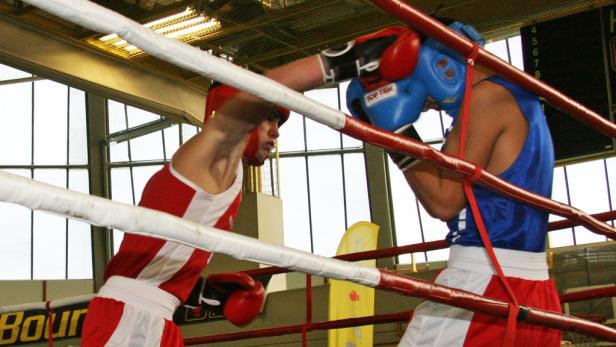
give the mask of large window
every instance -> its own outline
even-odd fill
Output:
[[[286,246],[326,256],[334,256],[343,234],[348,227],[358,221],[371,221],[363,148],[362,142],[347,136],[300,115],[293,114],[281,129],[278,141],[280,152],[280,195],[283,201],[284,235]],[[346,83],[337,88],[326,88],[306,92],[305,95],[336,109],[341,109],[348,114],[344,95]]]
[[[118,141],[111,141],[109,146],[110,164],[111,198],[116,201],[132,204],[139,203],[143,189],[149,178],[169,160],[181,144],[197,133],[198,128],[194,126],[185,124],[167,124],[162,116],[124,104],[108,99],[108,133],[110,139],[121,133],[128,140]],[[113,244],[114,254],[118,251],[124,233],[119,230],[113,230]],[[147,131],[148,125],[153,131]]]
[[[616,193],[616,186],[613,181],[616,173],[616,158],[608,158],[563,166],[556,169],[554,183],[553,199],[575,207],[587,213],[599,213],[614,210],[614,197]],[[606,237],[592,232],[582,225],[571,228],[550,232],[549,236],[550,246],[556,247],[607,241]],[[563,219],[558,216],[551,216],[550,221]],[[610,225],[614,225],[614,221],[610,221]]]
[[[86,94],[82,91],[5,66],[0,64],[0,101],[3,105],[3,125],[0,130],[0,170],[12,173],[61,187],[89,194]],[[0,245],[0,279],[75,279],[92,278],[92,246],[90,225],[42,212],[34,212],[21,206],[0,202],[0,233],[3,241]],[[138,203],[144,186],[150,176],[166,162],[184,141],[196,134],[198,130],[196,126],[171,124],[158,115],[110,100],[107,105],[108,137],[125,139],[109,142],[111,193],[113,200],[134,204]],[[113,246],[115,252],[119,246],[123,233],[114,229]],[[156,130],[147,132],[147,126]]]
[[[89,183],[87,167],[86,113],[84,92],[55,82],[39,78],[0,64],[0,102],[3,106],[2,123],[0,130],[0,169],[50,184],[84,193],[89,193]],[[92,277],[90,228],[88,224],[41,212],[35,212],[20,206],[0,202],[0,279],[72,279]]]

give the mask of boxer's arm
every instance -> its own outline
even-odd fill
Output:
[[[255,128],[257,124],[271,114],[271,104],[253,95],[240,91],[229,101],[216,110],[216,114],[199,133],[179,148],[172,158],[173,167],[186,178],[209,193],[216,194],[226,190],[234,181],[236,169],[240,162],[247,139],[246,135]],[[322,75],[319,58],[315,55],[279,67],[266,72],[266,76],[294,90],[302,91],[314,88],[322,83]]]
[[[398,167],[403,173],[419,163],[419,159],[408,155],[407,154],[393,151],[387,151],[387,153],[392,160]],[[423,142],[420,136],[413,125],[410,125],[395,133],[405,136],[418,142]]]
[[[243,150],[247,141],[246,136],[268,113],[272,106],[256,96],[240,91],[232,100],[221,106],[216,115],[201,132],[181,147],[175,154],[172,160],[174,168],[185,177],[208,192],[214,194],[222,192],[232,184],[235,176],[235,171],[241,159]],[[310,57],[300,59],[265,72],[265,76],[286,86],[297,91],[306,91],[321,85],[326,79],[321,53]],[[387,54],[392,59],[410,50],[407,43],[403,39]],[[407,69],[414,67],[406,63],[405,69],[393,68],[386,70],[388,74],[394,75],[407,73]],[[372,37],[364,37],[364,45],[370,42]],[[416,46],[417,40],[412,40]],[[413,64],[416,59],[409,61]],[[377,58],[381,51],[376,54]],[[357,70],[355,74],[361,73]]]
[[[212,123],[210,127],[212,132],[217,132],[228,138],[228,142],[235,142],[242,138],[247,133],[253,130],[258,123],[271,113],[272,104],[254,95],[240,90],[229,102],[223,104],[221,108],[217,110],[217,116],[212,119]],[[318,57],[317,55],[297,60],[270,70],[264,73],[265,76],[291,89],[301,92],[312,89],[322,84],[322,74]]]
[[[473,91],[469,117],[465,153],[465,160],[478,165],[492,174],[499,174],[508,168],[515,160],[525,141],[527,125],[513,98],[510,94],[499,87],[495,90],[490,82]],[[403,174],[409,184],[422,204],[431,215],[445,221],[455,217],[465,206],[466,200],[460,175],[452,171],[442,168],[427,160],[421,161]],[[454,157],[458,156],[460,136],[460,120],[455,125],[448,137],[443,152]]]
[[[394,27],[361,37],[354,41],[353,57],[349,58],[347,54],[336,57],[325,58],[323,53],[297,60],[264,72],[265,76],[284,85],[289,88],[300,92],[312,89],[323,84],[328,78],[330,71],[336,71],[337,78],[350,78],[365,72],[361,68],[349,72],[347,65],[354,65],[360,60],[369,66],[379,66],[379,60],[383,51],[385,60],[398,60],[400,56],[406,55],[411,51],[415,52],[419,43],[415,33],[405,28]],[[218,149],[222,154],[226,155],[236,150],[249,132],[257,125],[271,107],[269,103],[251,94],[240,91],[228,102],[223,105],[217,111],[217,115],[208,124],[194,145],[190,143],[183,147],[195,147],[190,150],[181,148],[173,163],[182,160],[182,152],[192,152],[189,156],[192,165],[199,163],[211,163],[212,157],[216,158],[220,155],[212,155],[212,150]],[[389,67],[380,72],[395,76],[402,76],[409,73],[416,63],[416,57],[413,53],[411,58],[406,59],[404,64],[384,64]]]

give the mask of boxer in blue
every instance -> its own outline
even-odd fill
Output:
[[[398,28],[396,39],[390,46],[400,45],[401,37],[415,42],[406,46],[415,48],[405,50],[406,56],[398,55],[387,60],[382,59],[372,76],[354,78],[347,90],[347,103],[353,115],[384,129],[421,140],[412,125],[426,105],[435,105],[454,118],[441,152],[458,157],[461,125],[457,115],[464,96],[466,72],[465,58],[432,39],[422,40],[411,29]],[[554,155],[550,134],[537,96],[477,66],[473,75],[464,159],[503,179],[527,190],[547,197],[551,195]],[[451,249],[448,267],[437,276],[436,283],[503,300],[509,300],[488,257],[463,190],[461,177],[428,161],[390,153],[423,206],[432,216],[447,222],[450,231],[447,236]],[[558,293],[548,274],[545,251],[548,215],[544,212],[511,200],[476,184],[473,189],[494,250],[509,284],[521,305],[560,312]],[[414,316],[401,341],[399,346],[499,346],[505,331],[505,321],[469,311],[431,302],[423,302],[415,311]],[[560,331],[520,323],[516,331],[516,346],[560,346]],[[452,22],[448,27],[482,45],[483,40],[473,28],[461,22]],[[413,66],[404,78],[394,78],[379,71],[387,71],[394,61]]]

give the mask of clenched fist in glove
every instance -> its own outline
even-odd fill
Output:
[[[341,46],[324,50],[320,54],[323,71],[323,82],[337,82],[356,77],[382,79],[390,81],[397,80],[408,75],[414,70],[417,60],[413,58],[418,50],[420,43],[419,35],[414,31],[400,26],[393,26],[374,33],[362,36]]]
[[[254,320],[262,310],[265,299],[265,291],[261,282],[255,280],[251,277],[243,273],[218,273],[210,274],[207,278],[202,279],[201,292],[196,304],[206,303],[212,306],[222,306],[224,316],[228,321],[237,326],[243,326],[248,324]],[[185,304],[194,304],[194,298]]]

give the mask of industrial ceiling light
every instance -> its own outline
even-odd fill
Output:
[[[219,21],[214,18],[207,17],[188,6],[183,12],[178,13],[144,24],[143,26],[151,29],[158,33],[179,41],[190,43],[201,39],[213,32],[220,29],[221,25]],[[86,40],[91,44],[102,49],[127,58],[135,58],[147,54],[137,47],[131,44],[114,33],[96,38]]]

